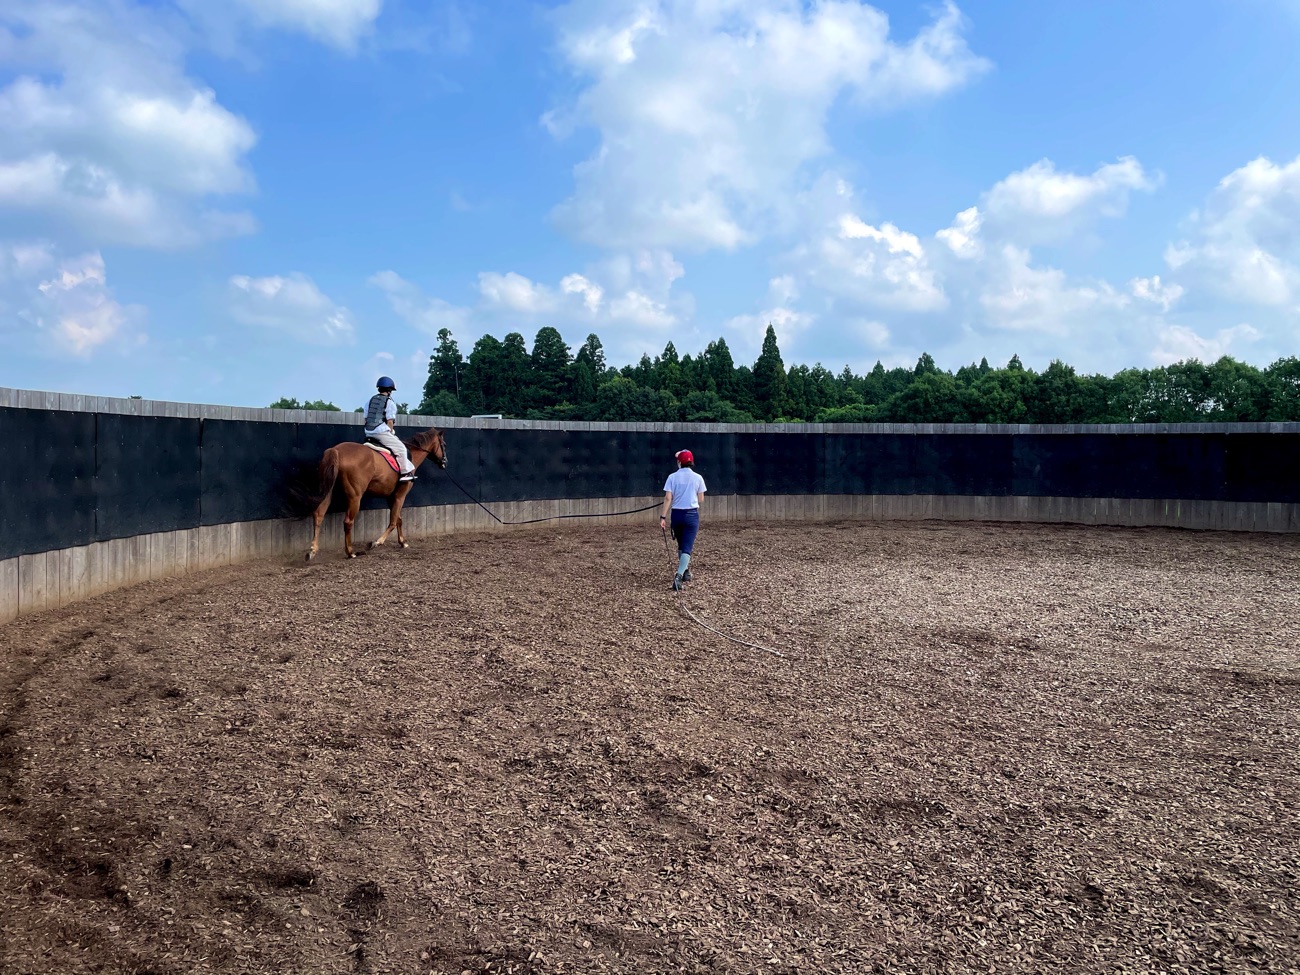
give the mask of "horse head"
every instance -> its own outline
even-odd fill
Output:
[[[445,469],[447,465],[447,455],[444,435],[442,431],[437,428],[431,428],[414,436],[408,443],[408,447],[422,451],[441,468]]]
[[[432,451],[431,455],[440,468],[446,469],[447,465],[447,454],[444,435],[442,431],[435,429],[436,437],[436,443]]]

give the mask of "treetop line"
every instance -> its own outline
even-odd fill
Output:
[[[489,334],[479,339],[466,360],[448,328],[441,329],[416,414],[454,417],[493,412],[512,418],[620,422],[713,422],[1132,423],[1300,421],[1300,358],[1284,357],[1262,369],[1224,357],[1209,365],[1193,359],[1151,369],[1126,368],[1113,376],[1077,374],[1074,368],[1056,359],[1041,374],[1024,367],[1016,355],[1002,368],[993,368],[985,359],[952,372],[940,370],[927,352],[911,368],[885,369],[879,361],[867,375],[858,376],[847,366],[837,375],[820,365],[784,366],[774,328],[769,324],[760,355],[752,366],[736,365],[724,338],[709,343],[698,356],[680,356],[670,341],[661,355],[618,368],[607,365],[601,341],[593,332],[574,354],[553,326],[539,329],[530,352],[521,333],[511,331],[501,341]],[[271,408],[337,410],[335,404],[284,398],[270,404]],[[400,413],[412,412],[405,403],[397,405]]]

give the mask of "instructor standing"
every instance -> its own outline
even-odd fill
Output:
[[[679,562],[672,586],[674,590],[681,590],[684,583],[692,580],[689,564],[699,526],[699,512],[700,502],[707,489],[703,478],[693,469],[694,459],[691,451],[683,448],[674,455],[679,468],[666,479],[664,487],[665,494],[660,526],[670,526],[678,546]]]

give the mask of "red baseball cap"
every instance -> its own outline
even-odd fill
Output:
[[[683,464],[688,464],[693,463],[694,460],[692,452],[688,449],[684,449],[677,452],[675,455],[677,461]]]

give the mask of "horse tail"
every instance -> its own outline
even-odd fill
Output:
[[[339,457],[336,447],[326,449],[320,462],[316,479],[305,477],[301,480],[316,480],[314,485],[300,484],[290,486],[289,506],[295,516],[301,517],[311,514],[324,501],[332,495],[339,471]]]
[[[314,508],[332,494],[338,476],[339,464],[338,448],[332,447],[325,450],[319,469],[319,489],[315,499]]]

